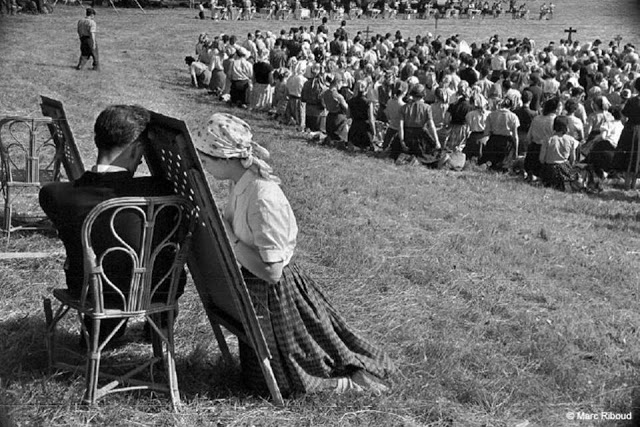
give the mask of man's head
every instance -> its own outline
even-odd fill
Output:
[[[89,17],[94,17],[96,15],[96,11],[92,8],[87,8],[86,11],[86,16]]]
[[[101,112],[96,120],[94,127],[94,138],[95,144],[98,149],[98,163],[122,167],[133,173],[140,162],[143,154],[144,143],[146,142],[146,130],[150,120],[150,113],[142,107],[133,105],[111,105]]]

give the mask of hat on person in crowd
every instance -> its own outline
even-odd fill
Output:
[[[310,67],[310,71],[313,76],[315,76],[319,75],[322,70],[322,65],[319,63],[315,63]]]
[[[86,11],[86,16],[95,16],[96,14],[96,13],[95,9],[91,8],[87,8]]]
[[[253,141],[253,137],[250,126],[240,118],[226,113],[214,113],[207,122],[193,133],[193,143],[198,152],[207,156],[222,159],[240,159],[242,166],[246,169],[252,169],[262,177],[279,183],[279,178],[272,175],[272,169],[264,160],[270,157],[269,151]]]
[[[459,84],[458,85],[457,93],[459,96],[463,96],[468,97],[469,95],[469,83],[465,80],[461,80]]]
[[[239,57],[243,57],[245,58],[249,56],[249,51],[245,48],[241,46],[237,47],[235,54],[236,53]]]
[[[488,103],[487,99],[480,93],[475,93],[472,97],[472,101],[473,105],[476,109],[485,108],[487,107]]]
[[[366,93],[368,85],[366,80],[359,80],[356,82],[355,89],[355,94],[364,96]]]

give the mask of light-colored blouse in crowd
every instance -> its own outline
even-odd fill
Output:
[[[607,122],[603,123],[600,128],[601,132],[601,138],[609,142],[613,148],[617,148],[618,142],[622,133],[624,126],[620,120],[613,120],[615,121]]]
[[[541,144],[541,148],[539,160],[543,164],[554,164],[563,163],[569,160],[572,152],[575,152],[579,144],[577,140],[566,133],[564,136],[554,135],[545,143]]]
[[[232,186],[224,213],[238,239],[249,246],[257,249],[263,262],[268,263],[282,262],[284,267],[289,264],[294,252],[298,230],[295,217],[290,205],[280,186],[275,182],[262,178],[251,170],[247,170],[236,184]]]
[[[231,81],[238,81],[251,80],[253,76],[253,65],[248,61],[244,58],[238,58],[231,61],[229,70],[228,77]]]
[[[399,130],[401,117],[401,108],[405,104],[402,98],[392,98],[387,102],[385,110],[385,114],[388,120],[388,127],[394,130]]]
[[[485,135],[517,136],[517,129],[520,125],[518,117],[512,112],[506,109],[501,109],[490,112],[485,123]]]
[[[469,128],[469,132],[484,132],[486,125],[486,120],[489,114],[489,111],[476,109],[477,110],[473,110],[466,114],[465,121]]]
[[[534,117],[530,126],[527,139],[532,143],[535,143],[539,145],[547,141],[554,133],[553,128],[553,124],[556,117],[555,113],[547,115],[539,115]]]

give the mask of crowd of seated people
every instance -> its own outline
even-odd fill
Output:
[[[360,32],[350,34],[346,21],[330,32],[328,19],[323,19],[318,28],[303,26],[275,33],[255,31],[241,43],[233,36],[202,36],[197,46],[197,60],[209,70],[210,80],[196,80],[196,85],[206,85],[214,96],[233,105],[267,113],[283,124],[293,126],[325,144],[357,152],[373,152],[377,157],[391,158],[398,164],[421,164],[428,167],[460,169],[470,167],[502,171],[521,170],[527,180],[573,191],[587,183],[593,191],[601,191],[603,179],[613,173],[621,176],[636,168],[634,139],[639,135],[640,115],[640,60],[634,45],[596,40],[589,42],[562,40],[538,46],[534,40],[493,36],[487,40],[467,43],[455,35],[447,38],[429,33],[408,39],[400,32],[366,36]]]

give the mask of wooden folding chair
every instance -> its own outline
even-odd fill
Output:
[[[274,402],[278,405],[283,406],[283,400],[271,366],[271,354],[265,336],[272,337],[270,320],[267,312],[258,317],[224,228],[221,217],[206,179],[203,169],[186,125],[183,121],[153,113],[148,133],[151,143],[145,155],[145,160],[152,174],[162,176],[173,182],[175,192],[191,200],[198,215],[198,225],[195,230],[188,262],[188,266],[224,358],[232,359],[220,326],[221,325],[253,348],[258,358],[262,372]]]
[[[41,110],[43,115],[52,118],[51,122],[47,124],[50,133],[56,147],[56,157],[59,162],[63,167],[68,180],[72,182],[78,179],[83,174],[85,170],[81,156],[74,139],[73,133],[68,122],[62,102],[41,95]]]

